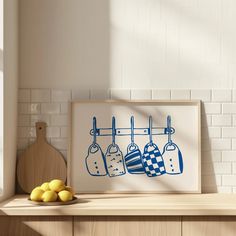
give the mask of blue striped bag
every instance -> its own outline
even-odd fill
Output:
[[[131,143],[127,148],[127,153],[125,156],[125,162],[127,170],[130,174],[143,174],[145,173],[142,161],[142,156],[141,152],[139,148],[135,143]]]

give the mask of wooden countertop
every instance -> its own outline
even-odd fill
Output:
[[[40,206],[32,205],[27,199],[28,195],[17,195],[4,202],[0,203],[0,215],[8,215],[12,216],[15,215],[24,216],[35,215],[39,216],[50,215],[78,216],[93,215],[122,215],[126,216],[135,215],[178,215],[182,216],[187,215],[236,215],[236,194],[158,194],[143,194],[139,195],[123,194],[95,194],[91,195],[82,195],[76,196],[79,198],[78,203],[72,205],[56,206]]]

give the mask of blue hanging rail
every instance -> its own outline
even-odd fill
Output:
[[[150,135],[150,133],[153,135],[171,135],[175,133],[175,129],[172,127],[152,127],[152,130],[149,129],[151,128],[134,128],[133,126],[132,131],[130,127],[128,128],[104,128],[97,128],[96,125],[96,120],[95,116],[93,120],[94,126],[93,124],[93,129],[90,130],[90,135],[94,137],[99,136],[112,136],[112,134],[115,134],[115,136],[130,136],[131,134],[134,135]],[[96,132],[95,136],[94,133],[94,132]]]

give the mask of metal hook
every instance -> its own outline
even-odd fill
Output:
[[[152,136],[152,116],[149,116],[149,135],[150,143],[153,143]]]
[[[131,124],[131,143],[133,146],[134,142],[134,116],[131,116],[130,122]]]
[[[172,142],[171,137],[171,117],[169,114],[167,117],[167,125],[168,139],[168,143],[171,143]]]
[[[113,115],[112,120],[112,144],[114,147],[115,143],[115,139],[116,131],[115,122],[115,118]]]
[[[96,138],[97,128],[96,121],[96,117],[93,117],[93,144],[96,144]]]

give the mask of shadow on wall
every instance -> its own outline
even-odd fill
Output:
[[[3,93],[4,95],[3,90],[4,83],[3,78],[3,50],[0,49],[0,196],[3,190],[2,187],[3,189]]]
[[[205,108],[203,103],[202,103],[201,117],[202,123],[201,121],[202,126],[201,139],[202,144],[201,147],[202,148],[201,153],[201,160],[202,188],[202,192],[205,193],[217,193],[218,191],[217,186],[217,182],[216,177],[214,171],[214,161],[213,163],[215,153],[211,150],[211,140],[209,134],[207,118],[207,116],[205,112]]]
[[[0,71],[4,72],[3,71],[3,50],[0,49]]]
[[[71,89],[74,85],[78,88],[110,88],[110,9],[109,0],[96,1],[94,0],[72,0],[68,1],[62,0],[22,0],[20,3],[20,23],[21,27],[20,42],[20,86],[27,88],[67,88]]]

